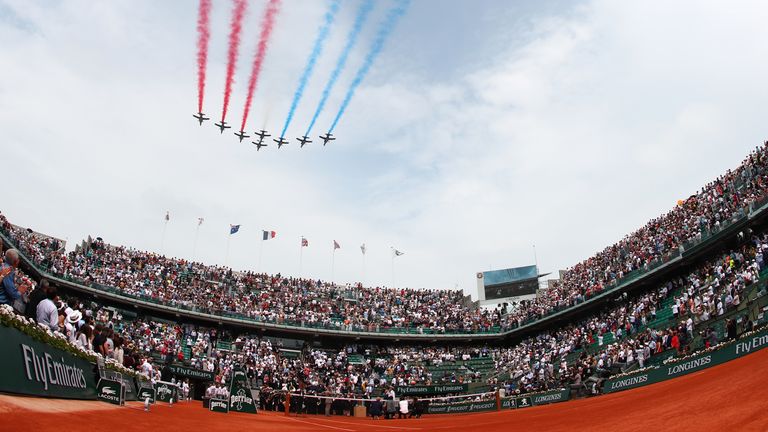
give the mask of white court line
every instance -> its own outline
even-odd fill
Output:
[[[299,422],[328,428],[345,431],[352,432],[356,432],[356,430],[354,429],[349,429],[338,427],[307,421],[300,420],[289,416],[288,419]]]
[[[371,423],[357,423],[340,421],[336,420],[332,420],[324,419],[324,421],[332,422],[337,423],[355,425],[364,425],[368,428],[382,428],[404,430],[422,430],[423,428],[412,427],[400,426],[388,426],[380,425],[378,421],[371,420]],[[379,421],[387,421],[383,419]]]

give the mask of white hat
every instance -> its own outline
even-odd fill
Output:
[[[77,310],[73,310],[72,312],[67,315],[67,319],[70,324],[75,324],[79,322],[82,318],[82,314],[81,312]]]

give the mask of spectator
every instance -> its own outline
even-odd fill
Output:
[[[14,281],[15,271],[19,264],[20,258],[16,249],[8,249],[5,253],[5,258],[0,268],[0,277],[2,277],[2,289],[0,289],[0,304],[7,304],[13,306],[15,301],[21,298],[21,292],[17,288]]]
[[[39,303],[37,307],[36,319],[38,323],[44,325],[54,332],[59,330],[59,320],[58,309],[55,302],[59,296],[55,287],[49,287],[46,298]]]
[[[28,318],[36,318],[37,308],[38,304],[47,297],[47,291],[49,287],[49,283],[47,279],[42,279],[38,284],[36,288],[30,293],[26,309],[25,314]]]

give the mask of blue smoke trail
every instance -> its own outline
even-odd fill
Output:
[[[329,130],[329,133],[333,132],[339,120],[344,113],[354,94],[357,88],[361,83],[369,71],[374,61],[383,49],[384,43],[393,30],[397,22],[405,13],[411,0],[398,0],[398,3],[390,10],[382,23],[371,47],[363,63],[352,82],[337,114]]]
[[[346,43],[338,60],[335,68],[331,74],[328,82],[323,90],[322,95],[315,112],[307,129],[304,135],[308,137],[319,115],[322,111],[327,101],[331,90],[335,84],[345,66],[351,51],[357,41],[363,26],[368,16],[373,9],[374,5],[373,0],[365,0],[361,5],[358,11],[352,28],[348,35]]]
[[[315,65],[322,51],[323,45],[329,34],[331,26],[340,7],[340,0],[332,0],[329,8],[324,17],[324,21],[319,30],[313,49],[300,79],[287,117],[283,128],[280,137],[284,137],[294,115],[297,106],[303,94],[304,89],[313,71]]]

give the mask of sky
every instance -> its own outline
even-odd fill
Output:
[[[294,142],[278,151],[273,145],[257,153],[254,146],[191,118],[197,107],[196,56],[197,2],[0,0],[0,122],[4,185],[0,210],[14,223],[67,240],[69,249],[89,235],[113,243],[234,268],[380,286],[475,290],[477,271],[538,264],[542,273],[568,268],[619,240],[734,166],[766,139],[768,4],[764,2],[651,1],[637,2],[593,1],[413,0],[337,126],[337,140],[323,148],[317,141],[300,150],[293,138],[303,134],[352,24],[360,0],[345,0],[287,134]],[[329,1],[283,0],[248,122],[250,129],[280,130]],[[222,108],[230,1],[213,0],[204,112],[217,120]],[[329,126],[392,1],[378,1],[314,131],[317,135]],[[248,76],[266,0],[249,0],[228,119],[240,124]],[[262,243],[262,229],[277,231],[277,238]],[[229,237],[229,224],[241,224],[241,232]],[[392,246],[406,254],[392,260]],[[309,247],[300,249],[300,236],[308,238]],[[333,254],[333,239],[342,246]],[[197,231],[197,217],[206,219]]]

